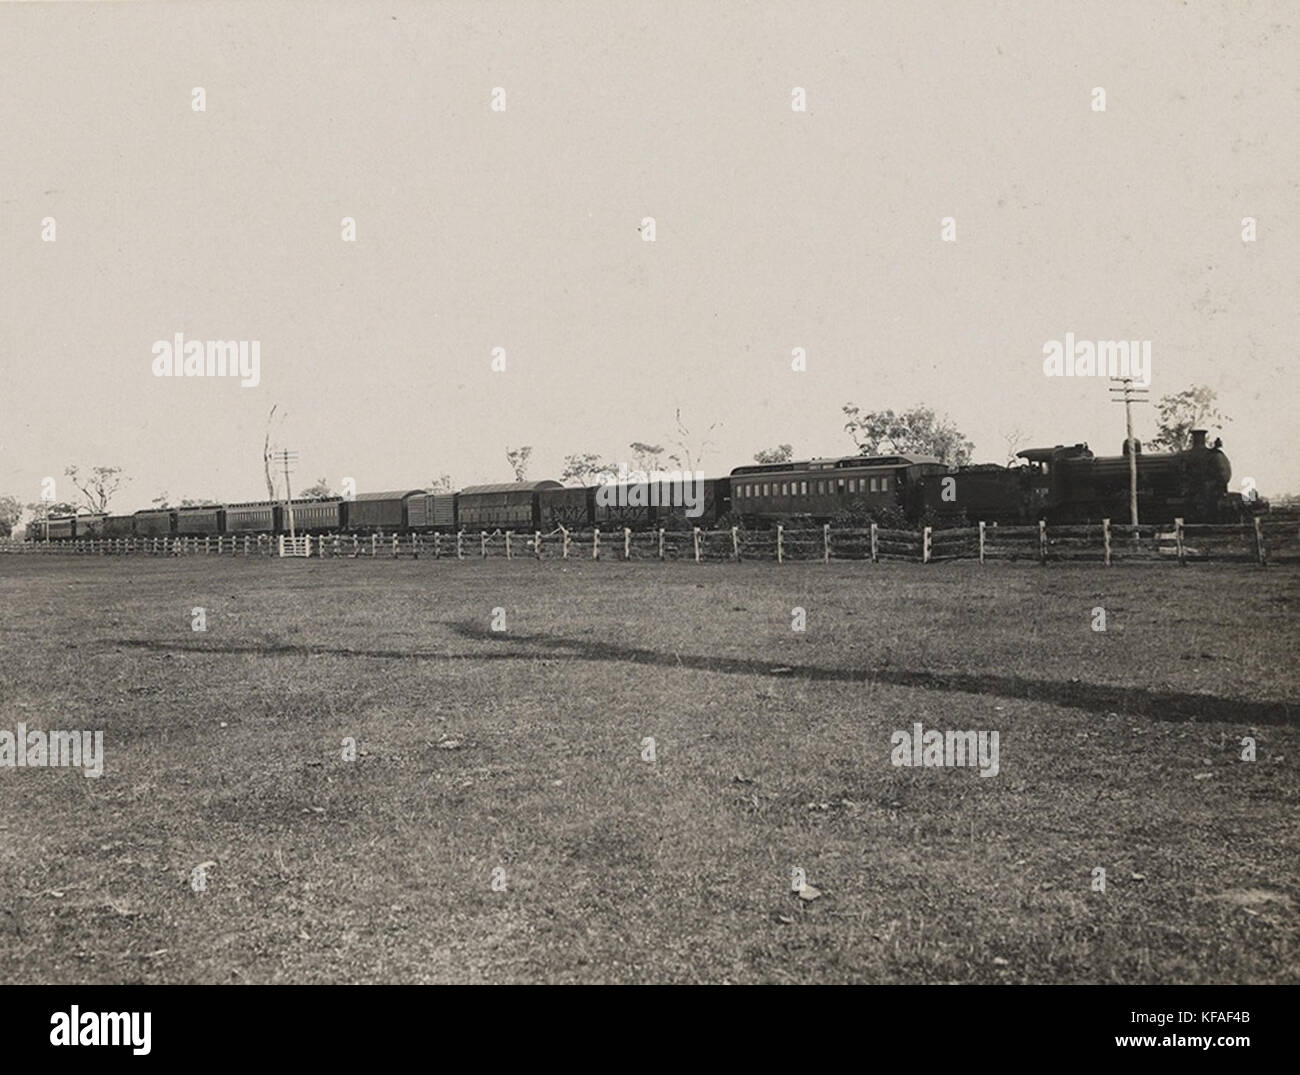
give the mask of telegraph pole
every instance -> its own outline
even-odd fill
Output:
[[[286,486],[286,509],[291,540],[295,540],[295,532],[290,483],[290,464],[297,462],[298,456],[297,451],[281,450],[278,454],[283,467]]]
[[[1139,523],[1137,489],[1137,460],[1136,443],[1133,436],[1133,425],[1131,407],[1132,403],[1148,403],[1150,399],[1144,398],[1149,390],[1145,388],[1133,388],[1132,378],[1111,378],[1112,382],[1120,383],[1123,387],[1113,387],[1108,390],[1113,394],[1111,402],[1123,402],[1126,410],[1126,446],[1129,462],[1130,487],[1129,494],[1131,523],[1133,544],[1138,544],[1138,527]]]

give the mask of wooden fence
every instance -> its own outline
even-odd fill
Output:
[[[721,562],[750,560],[775,562],[894,561],[929,563],[957,560],[1055,562],[1249,562],[1300,561],[1300,519],[1262,516],[1238,524],[1186,525],[1177,520],[1172,528],[1103,523],[1081,526],[1008,527],[982,523],[966,529],[892,530],[873,526],[857,528],[823,526],[810,529],[654,531],[605,530],[534,532],[462,532],[455,534],[322,535],[313,538],[310,555],[321,558],[402,557],[443,559],[506,558]],[[280,555],[280,545],[270,535],[175,536],[177,537],[97,539],[45,543],[0,542],[0,554],[221,556],[240,557]]]

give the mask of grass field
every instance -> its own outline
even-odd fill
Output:
[[[1193,566],[765,565],[56,558],[9,556],[0,563],[0,729],[104,729],[104,776],[89,780],[77,770],[0,768],[0,980],[11,982],[1300,982],[1296,664],[1300,569]],[[891,733],[920,721],[928,728],[999,731],[1000,772],[892,766]],[[809,901],[790,889],[796,866],[822,895]],[[1256,761],[1240,760],[1243,736],[1257,740]],[[807,609],[807,631],[792,631],[793,607]],[[192,631],[192,608],[205,608],[206,632]],[[1107,632],[1092,630],[1095,607],[1106,609]],[[356,739],[357,760],[342,760],[343,738]],[[1093,868],[1106,869],[1105,892],[1093,891]],[[642,760],[644,738],[654,737],[656,761]],[[206,889],[190,883],[205,862]]]

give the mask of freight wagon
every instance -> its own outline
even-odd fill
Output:
[[[460,492],[457,506],[459,527],[466,530],[541,530],[539,492],[563,488],[557,481],[545,480],[531,482],[503,483],[468,487]]]
[[[395,532],[407,529],[407,517],[406,506],[408,499],[427,495],[421,489],[361,494],[350,501],[344,501],[345,529],[355,532],[368,532],[382,530],[386,532]]]

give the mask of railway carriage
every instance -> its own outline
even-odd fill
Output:
[[[343,529],[343,515],[345,502],[340,497],[320,500],[295,500],[291,502],[293,514],[293,529],[295,534],[312,533],[337,533]],[[289,527],[289,519],[282,509],[282,527],[287,531]]]
[[[224,533],[224,522],[225,508],[214,505],[180,508],[176,513],[176,533],[186,535],[216,535]]]
[[[278,531],[281,511],[279,504],[273,501],[262,501],[229,504],[225,506],[225,533],[274,533]]]
[[[749,521],[772,522],[781,519],[804,519],[810,522],[825,522],[856,508],[905,509],[915,484],[928,475],[945,473],[948,468],[933,457],[920,455],[858,456],[737,467],[731,472],[730,493],[732,511]]]
[[[559,482],[543,480],[528,482],[502,483],[467,487],[460,492],[457,505],[459,527],[466,530],[540,530],[542,525],[539,498],[540,492],[563,488]]]
[[[134,536],[134,517],[130,515],[119,516],[115,515],[108,515],[104,523],[104,536],[115,539],[128,538]]]
[[[176,521],[176,513],[169,510],[145,509],[134,513],[134,534],[139,537],[170,537],[175,533]]]

